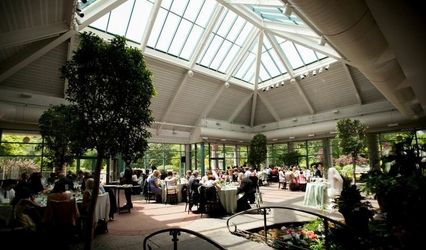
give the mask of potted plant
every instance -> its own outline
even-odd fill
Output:
[[[260,166],[261,163],[265,162],[265,161],[267,157],[267,139],[265,135],[261,134],[256,134],[252,139],[250,143],[248,158],[248,162],[253,165],[256,169]]]
[[[340,195],[335,199],[335,203],[334,207],[342,214],[345,220],[346,225],[356,230],[359,234],[364,234],[368,233],[368,228],[369,222],[372,218],[374,214],[372,207],[370,202],[364,200],[364,199],[356,185],[353,185],[349,179],[343,178],[344,182],[342,191]]]

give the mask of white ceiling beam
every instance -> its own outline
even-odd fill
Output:
[[[169,102],[167,108],[162,117],[157,121],[161,123],[160,124],[157,129],[156,131],[157,135],[158,135],[163,126],[163,123],[166,122],[166,119],[169,115],[175,105],[178,98],[180,97],[185,85],[188,80],[188,77],[190,77],[189,70],[184,76],[180,84],[173,97]]]
[[[43,25],[39,26],[16,30],[0,34],[0,47],[3,49],[11,47],[23,45],[37,41],[47,39],[45,38],[55,37],[69,30],[69,28],[67,24],[63,22],[58,22],[60,23],[55,23],[47,25]]]
[[[231,115],[228,120],[229,123],[232,123],[234,121],[237,116],[246,105],[248,102],[248,101],[252,99],[252,94],[249,95],[241,102],[240,103],[238,106]]]
[[[267,109],[277,122],[280,121],[280,118],[278,114],[274,108],[270,103],[265,97],[263,97],[261,93],[258,93],[259,99],[263,102]]]
[[[265,30],[274,30],[283,32],[290,33],[297,35],[308,37],[308,38],[320,40],[320,36],[313,31],[309,27],[301,25],[294,25],[282,23],[273,22],[269,21],[264,21],[263,25]]]
[[[19,54],[15,57],[11,58],[7,64],[3,62],[0,68],[0,82],[1,82],[14,74],[36,60],[44,55],[59,45],[67,40],[76,33],[74,32],[76,31],[70,30],[41,48],[29,55],[21,56],[24,54]],[[17,58],[22,59],[17,61]],[[22,52],[25,53],[27,52]]]
[[[315,112],[312,105],[307,97],[305,93],[301,87],[298,79],[295,79],[294,84],[298,91],[300,95],[304,101],[308,108],[311,114],[314,114]]]
[[[349,70],[347,65],[343,63],[342,62],[344,70],[350,85],[352,86],[355,94],[355,96],[357,100],[358,104],[362,105],[363,103],[357,87]]]
[[[256,108],[257,104],[258,86],[260,71],[261,57],[262,53],[263,41],[264,32],[262,29],[259,34],[257,50],[256,57],[255,79],[254,84],[254,92],[252,105],[251,112],[250,126],[253,127],[254,125],[254,121]]]
[[[217,102],[217,101],[222,94],[226,87],[225,84],[223,84],[218,91],[214,96],[209,102],[202,112],[194,126],[194,128],[191,132],[191,136],[192,136],[194,132],[196,127],[198,126],[202,119],[207,117],[211,110]]]
[[[294,77],[294,72],[291,64],[289,60],[285,54],[282,48],[278,43],[278,42],[274,36],[270,34],[268,33],[270,32],[265,31],[265,33],[267,37],[271,43],[272,47],[274,48],[278,55],[278,56],[282,62],[286,69],[288,73],[291,77]]]
[[[218,2],[224,6],[238,15],[242,17],[256,27],[260,29],[263,29],[263,25],[262,24],[263,20],[258,16],[254,13],[241,6],[237,5],[230,4],[226,1],[224,0],[217,0],[217,2]]]
[[[301,36],[286,32],[282,31],[273,30],[269,30],[271,34],[275,35],[306,47],[319,52],[335,59],[346,63],[346,60],[342,58],[341,57],[335,50],[328,45],[327,44],[323,46],[319,44],[315,40],[311,39],[306,38],[308,37]]]
[[[97,1],[90,5],[86,8],[83,10],[84,16],[83,18],[82,18],[78,16],[76,18],[79,25],[79,31],[80,31],[109,12],[116,8],[128,0],[104,0],[102,1]]]
[[[250,48],[250,47],[255,39],[258,35],[260,31],[260,30],[254,27],[253,28],[250,33],[248,38],[246,40],[242,47],[236,56],[232,63],[227,70],[226,76],[225,78],[227,82],[230,78],[231,78],[232,74],[239,64],[243,57]]]
[[[260,6],[283,7],[284,5],[282,1],[278,0],[261,0],[263,1],[255,0],[225,0],[223,1],[229,4],[240,4],[255,5]]]
[[[146,48],[148,41],[154,25],[155,23],[156,18],[158,14],[159,10],[161,6],[162,0],[158,0],[156,1],[155,1],[154,5],[150,13],[149,19],[142,37],[141,40],[141,45],[140,49],[144,52]]]
[[[195,48],[189,64],[191,69],[192,68],[193,68],[201,52],[205,47],[207,43],[209,37],[217,21],[224,9],[222,5],[217,5],[209,22],[200,40],[197,44]]]

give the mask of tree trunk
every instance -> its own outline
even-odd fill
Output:
[[[355,186],[356,182],[356,156],[352,156],[353,164],[353,183]]]
[[[102,149],[98,149],[94,178],[94,190],[93,190],[91,199],[89,204],[89,208],[87,222],[87,226],[85,232],[84,231],[85,237],[85,242],[84,249],[87,250],[91,250],[93,246],[92,245],[93,238],[94,236],[94,227],[96,223],[94,220],[94,212],[96,205],[99,192],[100,176],[101,169],[103,158],[103,154],[104,154]]]

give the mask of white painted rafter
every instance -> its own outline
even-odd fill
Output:
[[[251,111],[250,126],[253,127],[254,123],[255,113],[257,104],[258,86],[260,71],[260,69],[261,58],[262,52],[263,42],[264,30],[260,31],[258,40],[256,58],[255,78],[254,85],[254,91],[252,104]]]
[[[223,84],[214,96],[209,102],[207,105],[201,113],[195,124],[195,126],[198,126],[203,118],[204,119],[205,119],[212,109],[217,102],[217,101],[221,96],[226,87],[225,84]],[[196,127],[194,127],[194,128],[191,132],[191,134],[193,134],[195,130]]]
[[[184,75],[184,76],[180,84],[173,97],[169,102],[167,108],[162,117],[157,121],[161,123],[160,124],[157,129],[156,132],[158,135],[163,126],[163,123],[166,122],[166,119],[169,115],[175,105],[178,98],[180,97],[185,85],[188,80],[188,77],[191,77],[189,71]]]
[[[350,84],[353,88],[358,104],[362,105],[363,103],[360,95],[356,85],[349,70],[347,65],[345,64],[343,64],[343,68],[347,77],[347,81],[348,80]]]
[[[69,28],[67,24],[63,22],[53,23],[54,24],[45,25],[10,31],[11,32],[2,33],[0,37],[0,46],[2,49],[10,47],[19,46],[57,36],[69,30]]]
[[[277,53],[278,56],[286,69],[288,73],[291,77],[294,77],[294,73],[293,69],[289,60],[285,54],[282,48],[278,43],[278,42],[275,37],[268,32],[264,32],[271,43],[272,47],[274,48]]]
[[[222,5],[217,5],[208,24],[205,29],[201,38],[199,42],[196,46],[193,54],[189,61],[190,62],[189,64],[190,68],[193,68],[201,52],[205,47],[207,43],[209,37],[217,21],[224,9]]]
[[[264,28],[263,27],[262,22],[264,21],[254,13],[241,6],[232,4],[229,4],[227,1],[223,0],[217,0],[217,2],[218,2],[230,10],[237,14],[237,15],[242,17],[249,22],[254,26],[260,29]]]
[[[311,114],[315,114],[315,111],[310,101],[306,95],[304,91],[301,87],[298,79],[295,79],[294,84],[298,91],[300,95],[304,101],[308,108]]]
[[[275,109],[265,97],[263,97],[261,93],[258,93],[259,99],[263,102],[267,109],[277,122],[281,120],[278,114]]]
[[[253,94],[250,94],[241,102],[240,103],[231,115],[228,120],[229,123],[232,123],[235,119],[237,116],[246,105],[252,98]]]
[[[141,39],[141,44],[140,49],[144,52],[146,48],[148,41],[154,25],[155,23],[156,18],[160,9],[162,0],[158,0],[156,1],[155,1],[154,5],[150,13],[149,19],[144,32]]]
[[[24,54],[18,54],[10,59],[6,62],[2,62],[2,65],[0,69],[0,82],[1,82],[17,72],[44,55],[59,45],[67,40],[76,33],[74,32],[76,31],[70,30],[47,44],[39,49],[30,54],[26,51],[21,52]]]
[[[230,78],[231,78],[233,73],[237,67],[240,63],[242,59],[246,53],[250,48],[253,42],[259,34],[260,29],[259,31],[257,28],[253,27],[248,38],[246,40],[242,47],[238,53],[235,57],[233,62],[232,63],[228,68],[226,72],[226,76],[225,78],[227,82]]]
[[[224,0],[226,3],[234,5],[237,4],[257,5],[261,6],[282,7],[284,6],[283,2],[279,0],[261,0],[263,1],[255,0]]]

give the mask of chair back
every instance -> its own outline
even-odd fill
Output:
[[[47,225],[60,226],[75,226],[79,214],[75,199],[69,200],[50,200],[48,201],[45,213],[44,221]]]

